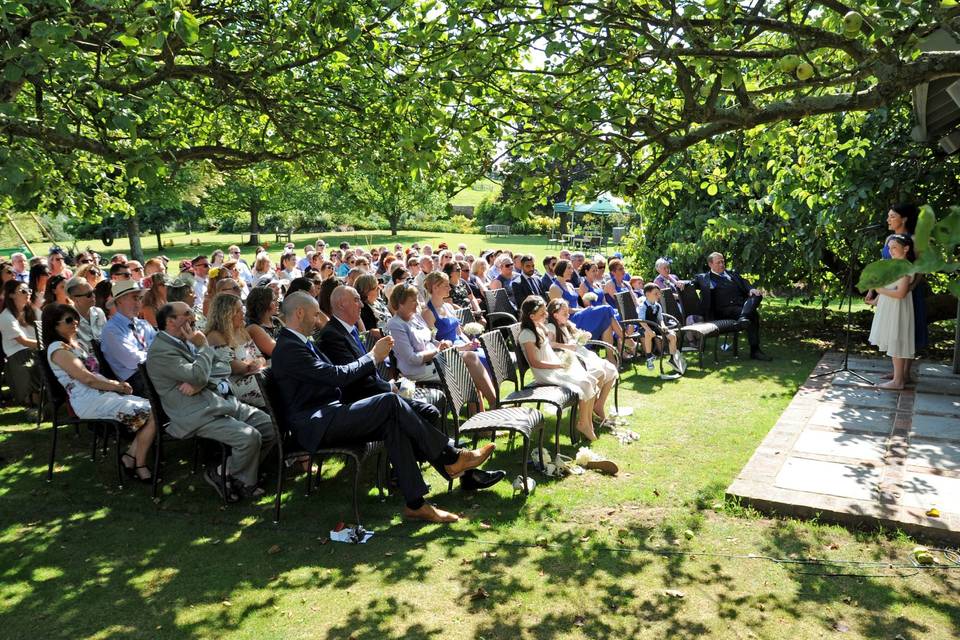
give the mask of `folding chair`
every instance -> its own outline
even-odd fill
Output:
[[[511,354],[505,338],[499,329],[482,334],[479,338],[487,358],[496,393],[498,407],[532,404],[539,410],[542,404],[548,404],[556,410],[557,426],[555,440],[555,454],[559,453],[559,436],[561,428],[562,411],[566,408],[570,408],[569,425],[572,441],[579,400],[577,394],[564,387],[553,385],[537,385],[523,388],[518,378],[517,365]],[[502,398],[500,388],[504,382],[510,382],[513,386],[514,390]]]
[[[543,446],[543,430],[544,416],[539,410],[523,407],[500,408],[477,413],[461,423],[461,415],[467,404],[479,402],[479,393],[460,354],[456,349],[451,348],[438,353],[434,360],[441,379],[453,419],[454,431],[454,440],[458,442],[461,434],[472,435],[475,442],[481,433],[504,431],[520,435],[523,441],[522,462],[522,476],[525,494],[529,493],[527,468],[530,449],[530,438],[535,431],[539,431],[539,448]]]
[[[356,525],[360,526],[359,496],[360,476],[365,462],[369,459],[376,457],[377,479],[377,489],[382,502],[385,498],[383,487],[383,442],[379,441],[334,447],[325,447],[313,452],[304,449],[297,441],[281,408],[283,404],[278,401],[279,395],[271,369],[267,369],[255,375],[266,405],[266,411],[271,417],[278,436],[277,440],[279,467],[277,473],[277,483],[274,510],[274,524],[279,524],[287,460],[308,457],[309,461],[306,495],[310,496],[313,486],[313,467],[315,460],[318,465],[317,476],[318,480],[322,470],[322,460],[335,456],[354,461],[353,497],[353,507]]]

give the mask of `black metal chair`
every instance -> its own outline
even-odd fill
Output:
[[[119,380],[106,359],[102,350],[102,342],[96,338],[91,341],[91,347],[94,355],[99,363],[101,374],[110,379],[115,380]]]
[[[697,346],[701,370],[703,366],[703,360],[708,338],[714,338],[714,347],[713,352],[715,365],[719,363],[720,337],[732,336],[732,348],[734,357],[739,355],[739,333],[743,326],[738,320],[726,319],[714,319],[693,323],[685,324],[682,310],[679,303],[670,290],[662,290],[663,294],[661,297],[666,311],[680,318],[682,336],[693,335]],[[699,298],[694,287],[687,285],[680,294],[684,309],[699,309]]]
[[[482,334],[479,338],[485,352],[494,384],[498,407],[532,404],[538,409],[545,403],[555,408],[557,423],[555,442],[555,454],[559,453],[559,439],[563,409],[570,408],[569,427],[572,439],[579,401],[577,394],[566,388],[554,385],[536,385],[523,388],[519,379],[516,361],[512,358],[507,342],[500,330],[495,330]],[[505,396],[501,396],[500,386],[506,381],[513,385],[514,390]]]
[[[42,324],[41,320],[34,321],[35,333],[37,340],[37,345],[36,356],[38,365],[45,360],[45,343],[43,339]],[[40,429],[46,406],[44,401],[45,395],[45,390],[47,383],[47,375],[41,375],[40,380],[39,396],[40,400],[39,406],[37,409],[37,417],[36,428]]]
[[[36,365],[41,367],[44,383],[43,387],[45,396],[50,408],[52,441],[48,466],[47,483],[52,481],[57,448],[59,426],[73,425],[77,427],[85,424],[89,426],[93,434],[91,453],[91,461],[96,462],[98,435],[102,429],[105,448],[109,435],[108,431],[112,431],[116,442],[116,456],[118,487],[123,488],[124,483],[122,463],[121,435],[128,430],[120,421],[104,419],[89,420],[78,417],[70,406],[67,392],[56,378],[44,354]],[[61,419],[61,415],[66,415],[66,419]]]
[[[644,332],[650,330],[646,322],[639,319],[639,311],[633,291],[624,291],[616,293],[616,299],[621,315],[621,324],[638,325]],[[664,321],[668,329],[677,333],[678,351],[682,343],[682,323],[661,304]],[[653,344],[658,345],[654,349],[659,355],[659,368],[661,377],[666,375],[664,369],[664,359],[668,352],[667,343],[664,337],[658,335],[654,332]],[[635,352],[640,357],[648,357],[654,354],[644,354],[640,349]],[[637,344],[641,343],[642,334],[637,334],[636,339]],[[678,369],[677,373],[682,375],[683,371]]]
[[[164,438],[172,440],[182,440],[166,433],[170,420],[163,408],[161,400],[149,375],[145,364],[141,364],[138,368],[140,375],[144,381],[156,424],[156,432],[154,446],[154,461],[152,495],[155,500],[159,499],[159,485],[161,478],[162,453]],[[193,453],[191,469],[191,474],[196,473],[199,456],[200,440],[207,440],[219,446],[222,473],[220,474],[221,482],[221,488],[224,504],[228,504],[228,496],[226,467],[230,452],[229,446],[221,442],[198,437],[193,437]]]
[[[359,506],[359,494],[360,476],[365,462],[369,459],[375,457],[377,470],[377,487],[381,501],[385,499],[383,487],[383,442],[379,441],[336,447],[325,447],[313,452],[305,450],[297,441],[282,411],[282,402],[277,402],[278,394],[272,372],[268,369],[257,374],[256,379],[266,405],[266,411],[271,417],[278,436],[279,464],[274,511],[274,523],[279,524],[283,488],[286,472],[286,460],[307,457],[309,460],[306,495],[310,496],[313,485],[313,466],[316,461],[318,465],[317,476],[319,480],[322,468],[322,461],[327,458],[337,456],[354,462],[353,506],[356,525],[361,525]]]
[[[461,414],[470,403],[479,403],[479,393],[460,354],[456,349],[451,348],[438,353],[434,360],[441,379],[453,419],[455,441],[459,442],[459,435],[471,435],[475,442],[480,435],[491,432],[504,431],[521,436],[523,442],[522,461],[522,476],[524,483],[524,494],[529,493],[527,468],[530,451],[530,440],[534,431],[539,431],[539,445],[542,449],[544,416],[539,410],[523,407],[500,408],[476,413],[461,423]]]
[[[488,328],[498,328],[518,322],[515,312],[509,300],[509,295],[507,291],[502,289],[489,289],[485,290],[484,294],[487,305],[487,312],[486,316],[488,324]]]

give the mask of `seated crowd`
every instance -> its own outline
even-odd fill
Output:
[[[345,242],[330,250],[320,239],[299,255],[289,243],[275,263],[267,251],[259,248],[252,266],[241,259],[238,245],[171,266],[164,255],[140,263],[117,253],[106,262],[90,251],[78,254],[71,265],[61,248],[28,261],[22,253],[0,262],[0,329],[5,379],[15,401],[33,410],[40,405],[41,356],[67,394],[73,411],[81,418],[118,420],[136,434],[121,460],[130,478],[152,480],[147,461],[157,427],[148,399],[151,382],[170,421],[167,432],[178,439],[198,435],[231,446],[226,466],[206,469],[205,480],[229,501],[260,496],[258,466],[278,440],[255,376],[269,366],[298,444],[306,450],[383,440],[409,517],[437,522],[456,521],[456,516],[429,505],[419,463],[430,462],[445,479],[460,478],[464,489],[485,489],[503,478],[506,472],[479,470],[493,450],[493,443],[474,451],[459,448],[439,430],[440,412],[431,403],[399,396],[397,382],[381,376],[385,369],[422,385],[440,383],[433,359],[446,348],[459,351],[481,397],[473,410],[496,409],[498,395],[477,335],[485,323],[486,291],[502,289],[520,326],[518,345],[537,383],[565,386],[579,398],[578,431],[588,440],[596,439],[596,427],[607,421],[606,400],[619,374],[610,348],[605,359],[586,346],[593,339],[621,347],[637,342],[648,355],[658,334],[672,355],[677,353],[677,338],[665,324],[660,295],[676,295],[687,285],[701,289],[700,308],[681,310],[682,321],[727,317],[746,323],[752,357],[767,359],[759,347],[759,292],[736,273],[726,270],[722,254],[709,255],[709,270],[686,282],[675,277],[666,259],[657,260],[654,282],[627,273],[622,255],[605,256],[563,251],[540,260],[498,249],[473,256],[465,246],[352,248]],[[616,295],[632,291],[641,323],[621,324]]]

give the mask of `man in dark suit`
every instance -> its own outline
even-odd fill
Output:
[[[521,274],[516,278],[512,284],[514,301],[515,300],[518,306],[530,295],[536,295],[548,300],[547,291],[542,288],[540,277],[536,274],[534,257],[528,253],[520,257]]]
[[[286,295],[282,307],[287,327],[281,331],[271,358],[271,366],[280,396],[299,444],[312,452],[322,447],[383,440],[390,460],[397,474],[399,488],[406,502],[403,512],[404,517],[432,522],[452,522],[458,520],[457,515],[436,508],[423,498],[429,490],[423,480],[418,462],[422,460],[442,468],[446,476],[456,479],[468,470],[478,467],[490,456],[494,447],[492,443],[473,451],[453,449],[443,434],[423,421],[397,394],[383,393],[355,402],[342,402],[341,389],[374,372],[376,365],[388,355],[393,345],[392,337],[385,337],[377,341],[371,352],[346,365],[334,365],[327,356],[318,350],[308,336],[315,326],[320,311],[317,300],[303,291]]]
[[[320,351],[335,365],[346,365],[363,357],[367,352],[356,327],[361,308],[361,298],[353,287],[339,286],[331,294],[331,305],[333,316],[320,335],[319,344]],[[396,392],[395,384],[382,378],[375,368],[371,373],[342,388],[342,401],[347,403],[360,401],[379,394]],[[505,471],[484,471],[480,469],[470,469],[460,477],[461,487],[468,491],[489,488],[507,476]],[[440,420],[440,412],[432,404],[414,399],[404,400],[421,419],[436,428]],[[438,470],[444,475],[441,466]]]
[[[752,359],[769,361],[771,358],[760,349],[759,331],[760,321],[758,310],[763,296],[737,273],[725,269],[725,259],[722,254],[715,252],[707,257],[709,271],[695,276],[694,285],[701,291],[700,314],[707,319],[736,319],[747,325],[747,335]]]

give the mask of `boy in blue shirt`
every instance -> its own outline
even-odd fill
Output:
[[[652,350],[654,337],[659,336],[666,339],[668,343],[671,362],[678,370],[677,339],[676,333],[668,328],[665,322],[662,308],[659,301],[661,293],[659,287],[653,283],[647,283],[643,288],[644,298],[640,305],[638,312],[639,319],[644,322],[644,331],[642,336],[644,352],[649,354],[646,363],[648,369],[653,370],[655,360]]]

